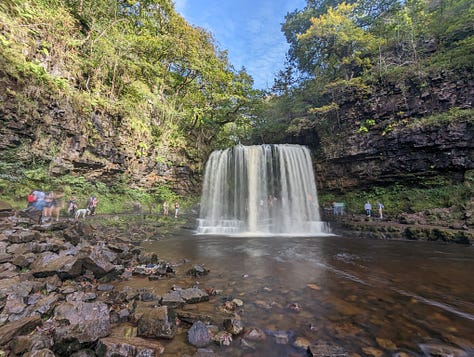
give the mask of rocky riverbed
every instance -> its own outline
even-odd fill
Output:
[[[155,254],[149,254],[141,249],[140,243],[150,239],[159,239],[158,228],[153,224],[134,223],[132,219],[122,227],[109,222],[105,226],[100,218],[78,220],[63,218],[56,222],[37,224],[37,218],[22,211],[17,212],[4,202],[0,205],[0,356],[146,356],[173,355],[220,356],[218,346],[229,346],[235,337],[240,336],[237,350],[252,351],[252,344],[261,343],[269,338],[291,345],[304,355],[311,350],[310,342],[299,339],[292,339],[289,332],[271,332],[243,325],[238,313],[244,302],[237,298],[220,296],[221,292],[213,287],[201,287],[195,283],[198,278],[210,272],[203,266],[183,261],[178,273],[175,264],[163,261]],[[159,295],[144,282],[167,280],[180,274],[182,286],[173,284],[168,291]],[[184,219],[175,228],[187,225]],[[210,299],[219,301],[219,305],[209,303]],[[198,310],[192,307],[198,304],[203,305]],[[178,336],[176,344],[171,343]]]
[[[411,213],[404,213],[394,216],[389,216],[382,219],[375,217],[367,218],[365,215],[357,214],[338,215],[324,214],[323,219],[330,222],[334,233],[341,235],[346,235],[355,236],[363,238],[386,239],[402,239],[424,241],[434,241],[470,245],[474,244],[474,216],[472,210],[466,210],[466,213],[461,217],[455,217],[450,208],[445,208],[441,209],[434,209],[423,212]]]
[[[255,345],[272,343],[290,346],[295,356],[350,356],[354,355],[335,345],[320,344],[293,335],[291,331],[270,331],[254,326],[245,326],[240,316],[245,303],[237,297],[226,296],[216,287],[198,285],[199,278],[209,273],[205,266],[184,260],[178,264],[161,260],[157,254],[150,254],[142,248],[142,241],[156,239],[174,229],[186,228],[188,224],[185,219],[175,222],[173,227],[163,227],[155,220],[121,220],[110,217],[106,225],[100,217],[83,220],[63,218],[57,222],[38,224],[35,218],[12,209],[8,204],[0,203],[0,356],[156,356],[160,355],[199,356],[221,356],[230,351],[236,355],[254,356]],[[399,232],[391,228],[394,224],[345,218],[334,222],[336,231],[356,227],[362,232],[370,232],[369,237],[406,239],[406,230],[414,225],[396,223],[402,227]],[[460,243],[472,243],[472,230],[461,228],[457,230],[466,236]],[[167,289],[158,293],[149,287],[149,282],[162,282]],[[285,308],[297,312],[301,308],[298,303],[290,304]],[[451,350],[435,355],[444,356],[453,355],[456,351]],[[180,284],[166,284],[171,278]]]

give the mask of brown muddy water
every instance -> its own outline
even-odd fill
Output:
[[[223,292],[206,303],[196,304],[195,311],[217,310],[226,297],[240,298],[244,303],[237,311],[246,327],[259,327],[270,335],[264,342],[250,342],[251,348],[244,346],[237,337],[230,346],[209,345],[217,356],[307,356],[304,351],[293,346],[292,340],[306,341],[336,355],[342,350],[351,356],[474,356],[474,247],[423,242],[366,240],[335,236],[315,237],[230,237],[193,235],[189,233],[141,244],[144,251],[157,253],[160,259],[174,263],[178,272],[200,263],[210,270],[209,275],[197,279],[177,274],[177,278],[160,281],[137,279],[124,283],[153,289],[158,294],[164,294],[174,283],[186,289],[197,283],[202,288],[210,287]],[[196,349],[186,343],[185,329],[172,341],[163,341],[168,356],[194,355]],[[290,337],[290,342],[281,344],[271,334],[278,331]],[[300,306],[296,312],[294,306]]]

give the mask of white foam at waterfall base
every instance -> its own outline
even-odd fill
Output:
[[[196,233],[201,234],[259,236],[279,235],[302,236],[330,235],[331,231],[328,223],[320,221],[319,206],[311,158],[308,148],[302,146],[284,144],[286,145],[237,146],[230,149],[214,151],[206,164],[201,201],[200,216]]]

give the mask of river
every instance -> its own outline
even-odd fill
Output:
[[[183,258],[190,264],[202,264],[211,271],[209,275],[198,278],[199,287],[212,287],[223,292],[210,300],[217,307],[221,305],[224,297],[240,298],[245,303],[238,312],[246,327],[257,327],[266,331],[286,332],[292,341],[296,336],[336,355],[341,351],[362,356],[416,356],[433,355],[474,356],[474,290],[472,280],[474,269],[474,247],[440,244],[429,242],[370,240],[335,236],[312,237],[231,237],[178,234],[173,237],[143,243],[142,247],[148,252],[156,252],[161,260],[172,262],[184,269]],[[264,342],[252,342],[253,349],[243,347],[236,338],[230,347],[211,346],[213,350],[222,355],[249,356],[305,356],[290,343],[278,344],[273,337]],[[186,348],[185,335],[168,344],[167,353],[192,353],[193,349]],[[190,284],[196,281],[176,281],[172,279],[159,289],[167,289],[173,284]]]

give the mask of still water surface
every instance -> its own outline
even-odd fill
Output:
[[[434,350],[453,351],[459,355],[474,356],[474,247],[423,242],[366,240],[335,236],[317,237],[239,237],[199,236],[185,234],[142,244],[147,252],[156,252],[161,260],[176,262],[186,259],[192,264],[203,264],[211,273],[199,279],[199,286],[222,290],[222,295],[210,300],[217,306],[222,305],[222,296],[239,298],[245,303],[239,313],[246,327],[254,326],[266,330],[288,332],[292,339],[299,337],[321,346],[338,346],[350,354],[392,356],[402,352],[409,356],[423,356]],[[253,343],[254,350],[243,348],[241,342],[235,339],[230,347],[212,347],[219,355],[252,356],[273,356],[304,355],[290,344],[276,345],[270,337],[265,343]],[[168,353],[178,353],[181,347],[169,345]],[[289,306],[301,306],[300,312],[293,311]]]

